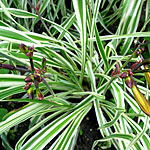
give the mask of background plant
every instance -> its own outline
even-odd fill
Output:
[[[124,83],[122,79],[118,78],[112,82],[109,87],[107,86],[111,79],[111,72],[115,67],[116,59],[121,68],[123,63],[129,59],[129,55],[125,55],[130,52],[134,38],[144,37],[149,37],[150,32],[145,32],[150,18],[149,14],[150,8],[149,0],[123,0],[102,0],[104,1],[96,0],[75,0],[71,1],[70,6],[66,5],[68,2],[64,0],[44,0],[40,1],[39,13],[50,32],[50,35],[40,22],[39,17],[31,6],[25,1],[11,1],[0,0],[0,11],[1,15],[0,26],[0,61],[4,64],[10,64],[16,66],[28,67],[30,64],[28,57],[20,52],[19,47],[20,42],[30,47],[34,45],[35,49],[33,57],[34,61],[34,66],[37,68],[41,67],[41,61],[44,56],[47,60],[47,65],[46,82],[54,90],[54,95],[51,95],[49,89],[41,82],[39,86],[45,97],[42,101],[36,99],[30,100],[25,92],[23,88],[25,84],[24,80],[28,73],[22,75],[19,71],[12,70],[8,73],[0,74],[0,96],[1,102],[11,101],[24,102],[29,102],[29,104],[4,116],[0,124],[0,130],[5,148],[10,149],[9,141],[6,140],[6,136],[9,131],[9,129],[32,117],[29,129],[20,139],[17,143],[15,148],[18,150],[23,149],[42,149],[57,136],[56,140],[50,145],[50,149],[73,149],[75,145],[79,131],[80,124],[91,108],[95,108],[95,113],[102,138],[93,144],[93,148],[97,143],[106,141],[104,148],[108,148],[113,144],[116,149],[149,149],[150,142],[148,130],[149,128],[149,118],[143,114],[132,96],[131,90]],[[136,79],[138,87],[148,100],[149,94],[148,87],[140,80]],[[9,96],[22,93],[21,98],[13,99],[9,99]],[[141,14],[144,10],[141,8],[145,5],[145,11],[141,25],[140,20]],[[136,62],[141,59],[139,57],[130,59],[131,62]],[[104,91],[112,93],[112,98],[108,97]],[[38,1],[32,1],[33,6],[37,6]],[[126,68],[122,67],[120,72],[124,72]],[[138,121],[135,121],[135,117],[138,117]],[[145,76],[141,73],[137,75]],[[36,131],[35,135],[31,134]]]

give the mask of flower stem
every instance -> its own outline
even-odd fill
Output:
[[[31,71],[33,74],[35,70],[34,67],[33,59],[31,57],[30,59]]]
[[[105,88],[103,93],[104,97],[105,95],[107,91],[107,90],[113,81],[118,78],[121,74],[116,74],[118,75],[114,75],[113,78],[112,76]]]
[[[50,32],[42,18],[40,14],[39,15],[39,10],[37,10],[31,2],[30,0],[27,0],[28,2],[31,6],[36,12],[38,16],[45,28],[49,35],[49,36],[53,37],[53,36]]]

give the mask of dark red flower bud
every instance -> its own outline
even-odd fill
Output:
[[[118,62],[116,64],[116,68],[115,69],[112,73],[112,76],[116,75],[120,73],[120,68]]]
[[[129,88],[132,88],[133,86],[133,79],[131,77],[127,77],[125,80],[125,82]]]
[[[31,59],[33,55],[33,52],[29,52],[25,54],[27,55],[26,56],[30,57]]]
[[[34,97],[34,91],[32,85],[27,91],[27,93],[30,99],[33,99]]]
[[[39,88],[39,82],[35,80],[34,85],[35,83],[35,87],[36,89]]]
[[[132,71],[131,70],[127,70],[129,71],[123,72],[120,76],[120,78],[126,78],[133,75]]]
[[[36,6],[36,9],[39,13],[39,10],[40,0],[39,0]]]
[[[19,48],[21,52],[25,53],[29,51],[28,50],[27,46],[23,44],[19,44]]]
[[[31,46],[27,49],[31,52],[33,52],[34,48],[34,46],[31,47]]]
[[[28,49],[27,54],[26,52],[26,56],[30,57],[31,59],[33,55],[34,46],[31,47],[31,45]]]
[[[131,66],[131,70],[135,68],[136,66],[142,62],[142,58],[141,60],[135,63]]]
[[[32,76],[34,75],[29,75],[25,78],[25,82],[33,82],[33,81],[32,78],[33,80]]]
[[[46,64],[46,58],[44,57],[42,61],[42,69]]]
[[[120,78],[124,78],[128,77],[128,73],[127,72],[123,72],[122,74],[121,72]]]
[[[32,82],[29,82],[28,84],[27,82],[24,88],[26,90],[28,90],[32,84]]]
[[[40,74],[34,74],[34,77],[36,81],[41,82],[42,82],[42,78]]]
[[[133,71],[132,73],[131,69],[127,71],[130,77],[131,76],[133,75]]]
[[[44,69],[44,74],[47,70],[47,66],[44,66],[43,71]]]
[[[36,93],[38,101],[39,100],[43,100],[44,98],[44,96],[40,90],[41,89],[36,89]]]

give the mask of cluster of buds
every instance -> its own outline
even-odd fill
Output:
[[[19,47],[20,51],[30,58],[32,58],[34,49],[34,46],[30,47],[32,46],[28,47],[26,45],[22,44],[20,44]]]
[[[34,90],[33,85],[35,86],[37,99],[42,100],[44,99],[44,95],[42,93],[39,88],[39,84],[43,81],[43,77],[42,76],[46,73],[47,69],[46,62],[46,58],[43,58],[41,68],[37,69],[34,68],[33,59],[32,59],[34,47],[32,47],[34,46],[30,47],[25,46],[27,45],[21,44],[19,46],[21,52],[22,52],[27,56],[30,58],[30,62],[31,66],[30,68],[32,73],[25,78],[25,80],[26,84],[24,88],[27,92],[28,95],[30,99],[33,99],[34,97]]]
[[[30,99],[33,99],[34,97],[34,93],[33,86],[32,87],[33,83],[36,89],[36,93],[37,99],[42,100],[44,99],[44,95],[42,93],[39,88],[39,84],[43,81],[42,75],[44,75],[44,72],[45,74],[47,69],[46,64],[46,58],[43,58],[42,63],[42,68],[36,69],[35,68],[35,72],[32,74],[28,75],[25,79],[26,84],[24,88],[26,91],[27,89],[27,93]]]
[[[148,82],[148,83],[150,87],[150,74],[149,69],[147,64],[149,64],[150,63],[150,59],[145,59],[144,61],[143,57],[141,60],[135,63],[131,66],[131,69],[120,74],[120,69],[118,63],[116,63],[116,67],[114,71],[112,72],[112,76],[117,75],[119,75],[119,77],[125,80],[126,85],[130,88],[131,88],[133,95],[136,101],[141,109],[146,115],[150,116],[150,104],[149,102],[140,91],[138,88],[136,83],[133,77],[133,74],[138,70],[139,70],[142,65],[143,65],[145,69],[144,72],[145,77],[147,82]],[[133,56],[139,57],[138,56],[144,51],[143,49],[139,49],[139,50],[135,52],[137,53],[133,52]],[[141,72],[143,71],[141,70],[140,70]]]
[[[34,97],[34,91],[32,85],[33,83],[36,89],[36,93],[37,99],[42,100],[44,99],[44,95],[42,93],[39,88],[39,82],[40,84],[43,80],[42,75],[44,75],[45,72],[46,74],[47,69],[46,62],[46,58],[43,58],[42,63],[42,68],[36,69],[35,68],[35,72],[32,74],[28,75],[25,79],[26,84],[24,88],[26,91],[27,89],[27,94],[28,94],[30,99],[33,99]]]

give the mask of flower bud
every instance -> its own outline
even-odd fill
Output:
[[[33,52],[28,52],[27,51],[26,56],[32,58],[33,56]]]
[[[28,50],[27,46],[23,44],[19,44],[19,48],[21,52],[25,53],[29,51]]]
[[[43,68],[45,74],[47,71],[47,66],[45,66]]]
[[[120,70],[118,62],[116,64],[116,68],[115,69],[112,73],[112,76],[116,75],[120,73]]]
[[[34,46],[31,47],[31,45],[28,49],[28,51],[33,52],[34,48]]]
[[[135,98],[138,104],[141,109],[146,115],[150,116],[150,103],[149,102],[140,91],[137,86],[135,81],[133,79],[133,85],[132,90]]]
[[[27,82],[24,88],[26,90],[28,90],[32,84],[32,82],[29,82],[28,84]]]
[[[126,79],[125,77],[125,82],[129,88],[132,88],[133,86],[133,81],[131,77],[127,77]]]
[[[40,74],[34,74],[34,79],[39,82],[42,82],[42,78]]]
[[[26,56],[30,57],[31,59],[33,55],[34,46],[31,47],[31,45],[28,49],[27,54],[26,52]]]
[[[32,75],[28,75],[25,79],[25,82],[33,82],[32,77]]]
[[[46,64],[46,59],[47,58],[43,57],[42,64],[42,69]]]
[[[135,68],[136,66],[142,62],[142,58],[141,60],[135,63],[131,66],[131,70]],[[137,67],[137,69],[138,69],[138,68]]]
[[[39,0],[36,6],[36,9],[39,13],[39,10],[40,0]]]
[[[132,76],[128,76],[125,80],[125,82],[129,88],[131,88],[135,99],[141,109],[146,115],[150,116],[150,103],[149,102],[140,91],[137,86],[135,81]]]
[[[44,97],[42,93],[38,87],[36,90],[37,99],[39,100],[43,100],[44,98]]]
[[[150,86],[150,72],[145,72],[144,75],[146,79],[146,81],[148,82],[149,88]],[[149,69],[148,65],[145,65],[144,67],[145,69]]]
[[[120,78],[124,78],[128,77],[128,73],[127,72],[123,72],[122,74],[121,72]]]
[[[133,75],[132,71],[130,70],[127,71],[122,73],[121,72],[120,78],[126,78]]]
[[[27,93],[30,99],[33,99],[34,97],[34,91],[32,85],[27,91]]]
[[[34,84],[36,89],[39,88],[39,82],[35,80]]]

